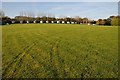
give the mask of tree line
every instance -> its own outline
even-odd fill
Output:
[[[120,22],[119,24],[120,20],[120,16],[110,16],[109,18],[105,19],[98,19],[98,22],[97,20],[96,24],[101,25],[109,25],[116,26],[120,26]]]
[[[57,18],[52,14],[39,13],[37,17],[35,17],[35,15],[31,12],[22,12],[21,11],[20,16],[16,16],[13,18],[11,18],[7,16],[6,17],[3,11],[0,11],[0,24],[4,25],[7,24],[11,24],[15,23],[13,24],[18,23],[59,23],[57,22],[62,23],[66,23],[73,24],[71,23],[78,24],[92,24],[103,25],[107,25],[118,26],[118,25],[120,26],[119,22],[120,16],[110,16],[109,18],[105,19],[98,19],[97,21],[88,19],[89,18],[82,18],[78,16],[77,16],[73,18],[74,17],[63,17]]]

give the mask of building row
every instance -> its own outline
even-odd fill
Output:
[[[58,23],[67,24],[84,24],[82,23],[72,22],[66,21],[68,22],[62,21],[63,22],[57,21],[58,22],[50,21],[52,22],[51,23],[55,23],[60,24]],[[31,22],[27,21],[26,22],[20,21],[19,22],[20,24],[27,23],[27,24],[31,23]],[[42,23],[40,24],[45,23],[50,23],[51,22],[46,21],[45,22],[41,21],[40,20],[39,23]],[[87,25],[95,25],[97,24],[93,24],[87,23]],[[35,23],[33,24],[37,23],[38,23],[38,22],[34,21],[32,23]],[[12,21],[12,24],[16,23],[14,22],[16,21]],[[8,24],[8,23],[7,22],[7,24]]]
[[[63,21],[59,22],[61,21],[55,21],[57,22],[53,21],[49,22],[50,21],[46,21],[42,22],[44,21],[38,21],[40,22],[36,21],[31,22],[29,21],[24,22],[26,21],[20,21],[16,23],[22,23],[20,24],[27,23],[61,23],[65,24],[63,23],[72,24],[77,24],[77,22],[72,22],[66,21],[68,22]],[[12,21],[13,24],[17,22],[13,21]]]

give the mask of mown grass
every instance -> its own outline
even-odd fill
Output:
[[[114,78],[118,77],[118,27],[112,26],[114,27],[104,26],[94,26],[71,24],[16,24],[12,25],[7,25],[2,27],[2,52],[3,50],[2,58],[2,62],[3,72],[2,74],[3,78]]]
[[[0,26],[0,77],[2,77],[2,26]]]

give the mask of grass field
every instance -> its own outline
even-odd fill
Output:
[[[2,69],[3,73],[2,74],[3,78],[56,78],[117,78],[118,76],[118,27],[112,26],[114,27],[104,26],[90,26],[86,25],[70,24],[15,24],[13,25],[7,25],[3,26],[2,31],[2,52],[3,50],[2,59]]]

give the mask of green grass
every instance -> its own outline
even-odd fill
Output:
[[[3,78],[117,78],[118,76],[118,27],[112,26],[114,27],[104,26],[90,26],[86,25],[70,24],[15,24],[13,25],[6,25],[2,27],[2,52],[3,50],[2,58],[2,62],[3,72],[2,74]]]

